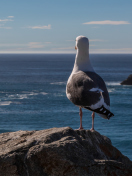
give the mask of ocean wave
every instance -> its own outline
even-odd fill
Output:
[[[119,86],[120,84],[120,82],[106,82],[106,85],[111,86]]]
[[[115,89],[113,88],[109,89],[111,88],[108,88],[108,92],[110,93],[115,91]]]
[[[8,98],[11,99],[24,99],[28,98],[28,95],[26,94],[12,94],[14,95],[9,95]]]
[[[49,93],[43,92],[38,92],[40,93],[32,92],[22,92],[24,93],[16,94],[8,95],[8,98],[13,99],[26,99],[30,97],[31,96],[43,95],[47,95]]]
[[[46,95],[49,93],[43,92],[42,92],[39,94]]]
[[[1,103],[0,101],[0,106],[6,106],[11,104],[13,102],[11,101],[2,101]]]
[[[30,115],[28,114],[32,115],[30,114],[36,114],[41,115],[43,113],[51,113],[51,109],[47,110],[49,109],[44,109],[40,111],[36,110],[27,110],[23,111],[19,109],[13,110],[9,111],[11,110],[6,110],[1,108],[0,111],[1,114],[11,114],[9,115],[14,114],[19,114],[17,113],[21,114]],[[63,110],[59,109],[56,109],[52,110],[52,113],[78,113],[78,109],[74,110],[69,109],[71,110],[67,109]]]
[[[58,85],[66,85],[66,82],[54,82],[52,83],[49,84]]]

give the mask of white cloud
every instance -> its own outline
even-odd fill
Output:
[[[51,25],[47,25],[49,26],[30,26],[27,28],[36,29],[51,29]]]
[[[44,48],[45,46],[40,42],[29,42],[28,45],[29,48]]]
[[[8,16],[8,18],[14,18],[14,16]]]
[[[127,24],[131,24],[127,21],[114,21],[107,20],[103,21],[92,21],[84,23],[82,24],[93,25],[93,24],[100,25],[118,25]]]
[[[13,16],[9,16],[5,19],[0,19],[0,28],[3,29],[12,29],[12,27],[5,26],[6,22],[13,21],[15,20],[11,19],[15,17]]]
[[[0,19],[0,22],[4,22],[11,21],[15,21],[11,18],[14,18],[14,16],[9,16],[5,19]]]
[[[13,21],[12,19],[0,19],[0,23],[1,22]]]

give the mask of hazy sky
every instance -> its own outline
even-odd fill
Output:
[[[44,52],[52,53],[56,53],[60,52],[65,53],[75,53],[75,38],[80,35],[83,35],[89,38],[90,44],[90,53],[132,53],[132,0],[66,0],[0,0],[0,53],[36,53],[34,52],[40,53]]]

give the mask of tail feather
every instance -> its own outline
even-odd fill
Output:
[[[105,115],[107,118],[108,119],[109,119],[113,116],[115,115],[107,109],[102,105],[100,108],[94,109],[94,110],[88,107],[85,107],[85,108],[95,112],[99,114]]]

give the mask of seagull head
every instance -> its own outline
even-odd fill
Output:
[[[89,41],[87,37],[83,36],[78,36],[76,39],[76,44],[75,49],[77,49],[77,53],[76,54],[74,67],[73,69],[73,73],[75,73],[79,71],[89,71],[94,72],[94,70],[90,62],[89,55]]]
[[[89,41],[87,37],[83,36],[79,36],[76,38],[76,42],[75,49],[84,50],[88,50],[89,46]]]

